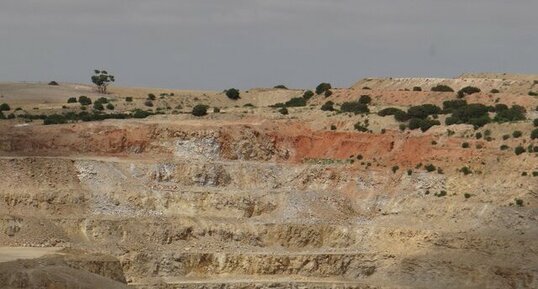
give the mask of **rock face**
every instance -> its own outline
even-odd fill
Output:
[[[296,119],[245,119],[228,115],[226,119],[161,119],[110,121],[47,126],[35,125],[5,129],[0,137],[0,288],[261,288],[538,288],[538,178],[531,173],[538,170],[536,153],[516,154],[498,149],[501,144],[538,144],[529,138],[503,140],[501,136],[516,129],[527,131],[533,127],[529,121],[499,125],[487,125],[493,140],[475,139],[472,126],[450,126],[451,135],[442,127],[426,132],[400,132],[396,126],[383,132],[361,133],[347,129],[327,130],[317,117],[298,111]],[[415,80],[365,80],[355,86],[383,90],[420,83]],[[57,251],[37,257],[2,259],[3,254],[18,252],[20,248],[53,248]],[[345,117],[334,116],[344,128],[355,122]],[[345,97],[358,92],[351,90],[337,92],[331,98]],[[463,165],[471,169],[470,175],[462,173]],[[470,148],[462,148],[463,141],[471,143]],[[424,169],[430,164],[435,165],[435,170]]]
[[[110,256],[106,256],[91,254],[82,254],[79,252],[60,251],[52,255],[40,256],[39,249],[30,251],[26,248],[0,248],[0,255],[10,253],[8,254],[21,253],[17,256],[12,258],[12,260],[0,260],[0,288],[7,288],[108,288],[129,288],[125,283],[125,278],[120,264],[118,260]],[[21,257],[25,259],[17,259]]]

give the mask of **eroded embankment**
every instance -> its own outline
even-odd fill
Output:
[[[443,139],[439,145],[432,145],[433,135],[413,134],[389,131],[384,134],[375,134],[352,132],[312,131],[307,126],[296,123],[263,123],[252,125],[236,123],[223,123],[217,127],[209,122],[163,123],[106,121],[102,123],[84,123],[38,127],[31,126],[14,128],[0,136],[0,154],[12,156],[93,156],[154,159],[227,160],[293,162],[302,162],[306,160],[342,160],[358,157],[375,161],[409,166],[430,160],[447,161],[464,161],[478,154],[474,149],[462,150],[458,139]]]

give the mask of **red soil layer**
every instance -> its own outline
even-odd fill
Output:
[[[181,123],[158,124],[141,122],[137,123],[117,122],[87,123],[17,128],[0,135],[0,155],[47,156],[91,155],[96,156],[136,157],[156,157],[169,158],[173,157],[173,146],[171,142],[177,139],[186,139],[210,136],[217,136],[221,146],[220,156],[224,159],[238,159],[233,153],[236,147],[247,145],[262,152],[255,155],[252,160],[267,161],[271,160],[285,162],[300,163],[307,159],[338,159],[343,160],[361,155],[367,160],[375,160],[382,163],[409,166],[419,163],[453,161],[460,163],[482,153],[471,148],[462,150],[460,139],[449,138],[439,145],[432,145],[433,136],[429,134],[410,134],[393,131],[388,131],[384,134],[377,134],[354,132],[314,131],[305,125],[297,123],[274,123],[257,125],[233,124],[222,124],[218,126],[208,123],[205,127],[203,121],[195,126]]]

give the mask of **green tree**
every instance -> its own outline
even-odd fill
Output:
[[[317,96],[318,95],[322,94],[331,89],[332,87],[330,83],[320,83],[316,88],[315,92],[316,92]]]
[[[328,101],[322,105],[321,108],[322,111],[333,111],[335,110],[333,106],[335,104],[332,101]]]
[[[0,112],[3,111],[7,111],[11,110],[10,106],[6,103],[2,103],[0,106]]]
[[[234,100],[240,99],[240,94],[239,90],[238,90],[234,88],[227,89],[225,93],[228,98]]]
[[[314,93],[310,90],[308,90],[304,92],[303,97],[304,99],[308,100],[314,96]]]
[[[518,155],[519,155],[525,152],[524,146],[523,148],[520,144],[520,146],[517,146],[514,150],[515,154]]]
[[[103,105],[101,102],[95,102],[93,105],[93,107],[95,110],[99,110],[100,111],[104,110],[104,106]]]
[[[481,90],[479,88],[471,86],[467,86],[459,90],[457,94],[459,98],[462,98],[466,96],[466,95],[470,95],[472,94],[481,92]]]
[[[112,75],[108,74],[108,72],[104,70],[94,70],[94,74],[91,78],[92,82],[97,86],[99,92],[105,94],[106,94],[107,90],[107,86],[111,83],[115,81],[115,77]]]
[[[370,104],[371,100],[372,100],[370,96],[368,95],[361,95],[359,99],[359,102],[363,104]]]
[[[92,100],[89,97],[85,96],[80,96],[78,102],[82,105],[88,105],[92,104]]]
[[[536,129],[533,129],[530,136],[532,140],[537,139],[538,139],[538,128],[534,128]]]
[[[446,85],[440,84],[431,88],[431,91],[438,92],[454,92],[454,90],[450,87]]]
[[[206,105],[199,104],[199,105],[194,106],[192,110],[192,115],[200,117],[201,116],[205,116],[207,113],[208,106]]]

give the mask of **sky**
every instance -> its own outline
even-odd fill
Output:
[[[329,82],[338,87],[347,87],[364,77],[409,77],[413,76],[452,77],[465,72],[497,72],[538,73],[538,1],[534,0],[315,0],[104,0],[0,0],[0,81],[50,81],[89,83],[93,69],[105,69],[116,75],[116,85],[192,89],[212,89],[270,87],[280,84],[297,88],[311,88],[321,82]]]

